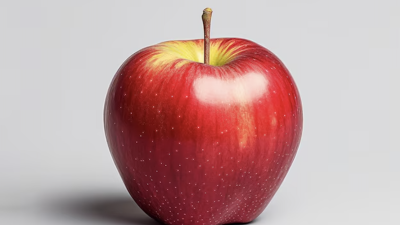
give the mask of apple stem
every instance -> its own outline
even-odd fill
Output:
[[[204,63],[209,65],[210,55],[210,28],[212,12],[211,8],[207,8],[203,10],[203,12],[202,16],[204,31]]]

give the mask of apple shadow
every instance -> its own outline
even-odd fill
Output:
[[[50,215],[60,217],[81,221],[96,222],[109,222],[110,224],[121,225],[161,225],[144,213],[130,197],[129,195],[82,195],[63,199],[53,199],[51,202],[47,211]]]
[[[48,215],[59,218],[67,218],[71,221],[75,221],[97,222],[101,223],[108,222],[111,224],[120,225],[162,225],[162,224],[151,218],[141,210],[129,195],[113,194],[93,195],[95,194],[82,194],[71,197],[67,196],[61,199],[52,199],[48,207],[47,211]],[[248,223],[232,223],[228,225],[251,224],[258,220],[256,219]]]

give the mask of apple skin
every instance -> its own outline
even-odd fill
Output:
[[[202,64],[203,40],[179,41],[166,42],[142,49],[127,59],[114,76],[106,97],[104,116],[106,138],[114,161],[128,191],[140,208],[151,217],[164,224],[211,224],[246,223],[255,219],[265,208],[278,189],[292,164],[300,142],[302,130],[302,108],[299,93],[292,77],[281,61],[267,49],[249,40],[233,38],[211,39],[211,65]]]

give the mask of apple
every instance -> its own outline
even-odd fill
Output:
[[[151,217],[164,224],[202,224],[209,225],[235,223],[246,223],[255,219],[265,208],[280,186],[294,159],[300,142],[302,130],[302,107],[298,90],[292,77],[282,62],[269,50],[251,41],[237,38],[223,38],[209,39],[209,26],[204,39],[180,41],[168,41],[145,48],[135,53],[124,62],[113,78],[106,97],[104,112],[104,120],[106,137],[112,157],[128,191],[140,208]]]

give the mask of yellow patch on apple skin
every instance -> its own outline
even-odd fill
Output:
[[[243,150],[251,144],[255,137],[256,132],[255,131],[256,128],[254,123],[254,119],[251,106],[249,106],[241,105],[239,110],[238,127],[238,131],[239,145]]]
[[[152,47],[155,52],[148,61],[148,65],[154,68],[161,67],[172,63],[175,61],[179,60],[175,66],[179,68],[180,67],[191,62],[204,63],[204,48],[202,40],[190,40],[188,41],[171,41],[163,42]],[[226,42],[222,45],[223,40],[211,40],[210,53],[210,65],[217,66],[221,66],[228,63],[233,60],[236,55],[242,51],[237,51],[240,46],[236,47],[230,47],[235,41],[230,41]]]
[[[242,51],[238,51],[238,50],[240,46],[235,47],[231,47],[232,44],[234,44],[234,40],[223,44],[222,46],[222,41],[220,41],[215,43],[211,42],[210,55],[210,64],[216,66],[222,66],[228,63],[233,60],[236,55]]]

